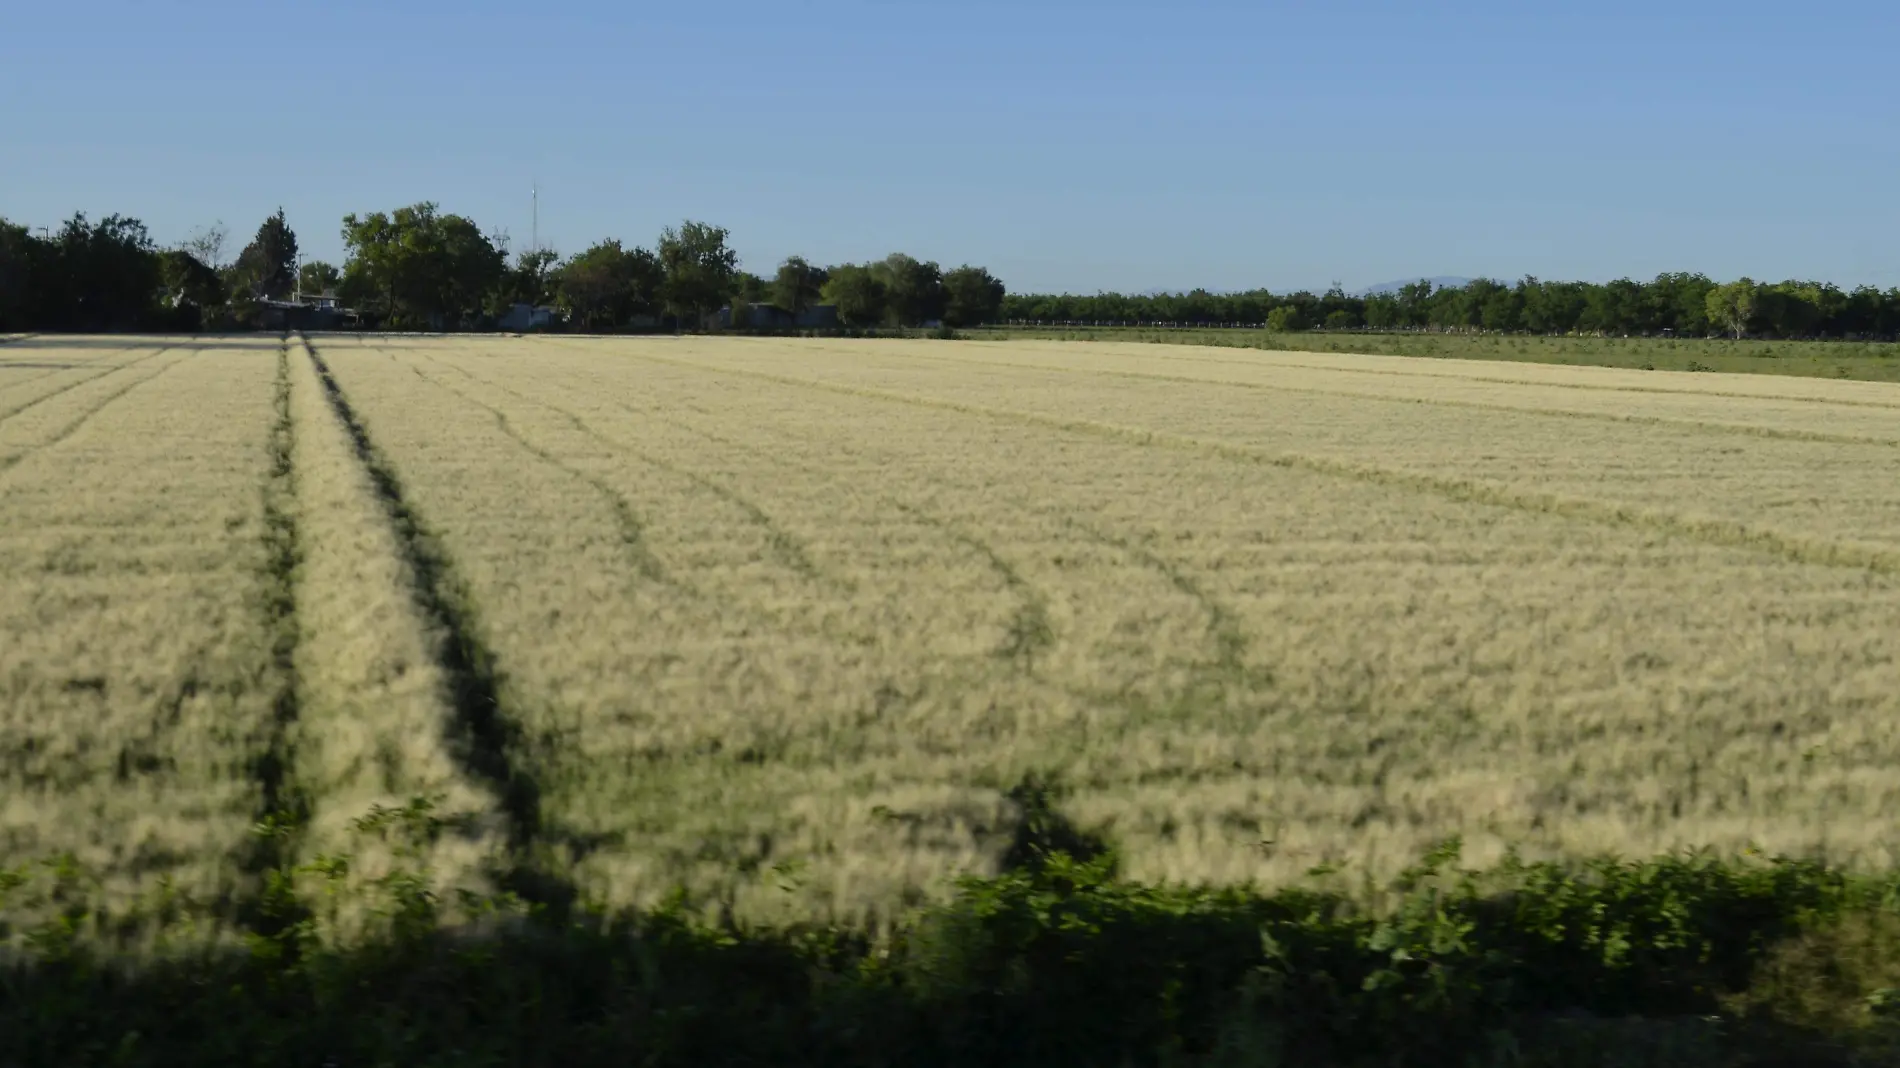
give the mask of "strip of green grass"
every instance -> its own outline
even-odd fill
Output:
[[[1250,329],[1063,328],[998,328],[967,331],[968,338],[984,340],[1024,339],[1182,344],[1273,350],[1486,360],[1658,370],[1772,374],[1871,381],[1900,381],[1900,343],[1643,338],[1559,337],[1517,335],[1285,332]]]

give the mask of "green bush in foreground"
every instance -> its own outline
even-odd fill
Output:
[[[962,882],[954,896],[885,938],[826,928],[748,929],[696,920],[677,907],[630,915],[522,910],[488,931],[448,930],[413,921],[431,905],[403,897],[382,936],[350,950],[316,945],[296,923],[244,951],[125,966],[71,947],[7,966],[0,981],[0,1064],[564,1065],[627,1064],[1023,1065],[1894,1064],[1900,1038],[1889,1009],[1900,1000],[1900,881],[1849,877],[1809,863],[1684,855],[1640,862],[1601,861],[1578,869],[1511,862],[1485,873],[1458,869],[1454,843],[1407,872],[1376,912],[1334,892],[1144,886],[1116,879],[1112,852],[1085,859],[1035,850],[1013,872]]]

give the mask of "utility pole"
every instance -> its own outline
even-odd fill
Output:
[[[538,253],[539,249],[538,234],[538,182],[531,185],[531,194],[533,202],[533,211],[531,229],[531,247],[530,251]]]

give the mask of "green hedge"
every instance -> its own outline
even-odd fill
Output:
[[[1686,856],[1570,867],[1513,863],[1480,874],[1456,868],[1454,846],[1426,858],[1376,911],[1339,893],[1146,886],[1116,879],[1112,853],[1083,861],[1043,852],[1002,877],[963,881],[954,897],[886,937],[826,928],[750,929],[700,922],[677,907],[630,915],[528,913],[479,934],[395,921],[380,941],[346,951],[299,942],[295,924],[246,952],[126,967],[70,947],[0,971],[0,1065],[601,1065],[1754,1064],[1769,1049],[1798,1063],[1882,1063],[1898,1046],[1885,1009],[1894,992],[1865,987],[1900,938],[1886,938],[1861,964],[1830,958],[1826,932],[1893,914],[1896,881],[1855,878],[1802,862]],[[1796,1014],[1781,1010],[1804,998],[1828,1003]]]

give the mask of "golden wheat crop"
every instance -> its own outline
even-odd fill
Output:
[[[1462,831],[1478,858],[1513,845],[1535,855],[1754,845],[1866,865],[1892,864],[1900,840],[1880,816],[1893,799],[1896,595],[1889,466],[1900,431],[1900,392],[1865,386],[1578,370],[1311,356],[1205,361],[1197,350],[730,340],[382,341],[334,345],[336,374],[461,571],[527,738],[518,759],[542,786],[546,837],[585,890],[612,899],[649,899],[677,882],[757,911],[785,907],[862,914],[930,888],[945,872],[993,863],[1009,832],[1005,788],[1032,769],[1065,777],[1075,818],[1107,829],[1139,876],[1281,882],[1323,861],[1384,875],[1437,837]]]
[[[88,646],[58,614],[31,654],[7,653],[14,733],[36,727],[88,771],[11,808],[4,852],[18,859],[103,805],[143,806],[155,822],[202,809],[191,791],[227,790],[234,834],[258,785],[240,754],[277,750],[308,813],[294,840],[299,856],[348,855],[366,878],[411,860],[432,869],[438,895],[507,865],[611,903],[651,902],[676,887],[749,915],[879,916],[999,862],[1017,825],[1008,790],[1033,772],[1067,783],[1066,814],[1119,844],[1127,871],[1144,878],[1281,883],[1324,863],[1376,881],[1454,832],[1477,862],[1513,846],[1534,857],[1752,846],[1870,868],[1900,865],[1900,836],[1885,815],[1900,798],[1899,528],[1900,388],[1855,383],[1143,346],[685,339],[331,337],[285,352],[274,431],[268,353],[213,382],[186,374],[201,357],[132,348],[0,388],[10,611],[45,583],[22,547],[56,540],[66,518],[12,495],[32,478],[71,489],[75,518],[116,492],[158,509],[172,483],[231,542],[223,595],[278,582],[279,600],[249,610],[245,655],[257,695],[287,679],[289,722],[269,738],[268,708],[230,712],[230,758],[144,794],[100,771],[98,746],[135,737],[128,715],[81,725],[45,664],[82,661]],[[368,808],[435,796],[452,829],[408,854],[352,825]],[[128,579],[101,594],[165,643],[203,623],[186,602]],[[155,468],[135,417],[248,455],[229,467]],[[40,448],[97,402],[128,416]],[[118,465],[86,468],[71,448],[90,434]],[[258,526],[273,517],[295,536],[289,557]],[[34,634],[25,611],[12,612],[9,634]]]
[[[252,764],[267,746],[277,682],[269,668],[269,640],[255,613],[264,575],[259,486],[265,477],[272,367],[249,353],[218,345],[154,345],[61,351],[82,369],[51,376],[27,396],[12,390],[0,404],[0,738],[0,867],[64,862],[69,900],[36,904],[61,908],[83,898],[104,911],[92,924],[144,908],[167,909],[206,923],[237,882],[257,806]],[[8,902],[11,920],[34,911],[24,892]]]
[[[297,788],[308,801],[308,825],[297,844],[306,858],[348,857],[350,874],[358,888],[404,868],[428,872],[431,893],[452,902],[454,889],[487,890],[484,868],[495,858],[503,833],[492,792],[470,778],[449,751],[455,716],[441,645],[449,638],[418,602],[416,577],[371,476],[328,400],[310,359],[301,350],[286,354],[283,413],[291,440],[289,500],[298,545],[291,593],[296,627],[293,662],[297,698],[289,742]],[[357,823],[380,807],[396,810],[418,797],[430,799],[435,817],[452,822],[458,833],[419,843],[358,833]],[[330,893],[311,895],[337,902],[336,921],[345,933],[360,926],[364,894],[332,886]]]

